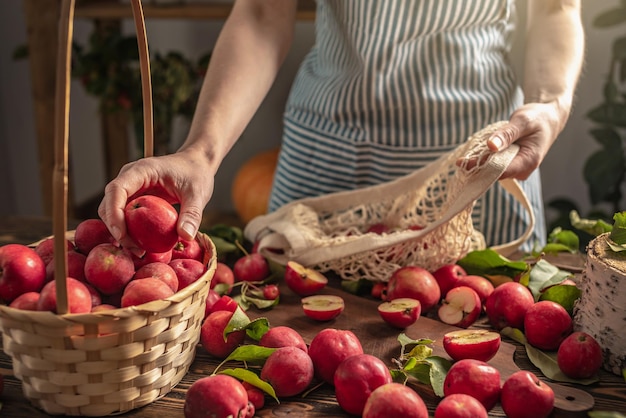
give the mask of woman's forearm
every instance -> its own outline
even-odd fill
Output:
[[[528,6],[528,19],[523,89],[526,103],[547,103],[552,102],[556,103],[562,116],[563,126],[569,115],[576,87],[580,74],[584,58],[584,33],[580,16],[580,0],[530,0]]]
[[[257,110],[272,85],[291,44],[295,24],[296,0],[243,0],[236,2],[217,40],[203,84],[188,136],[181,149],[197,148],[214,162],[215,169],[239,137]]]

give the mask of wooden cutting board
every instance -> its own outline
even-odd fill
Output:
[[[308,344],[319,331],[325,328],[333,328],[351,330],[358,336],[363,346],[364,352],[377,356],[391,366],[393,358],[399,358],[401,347],[396,337],[403,331],[412,339],[426,338],[434,340],[433,348],[434,354],[449,358],[442,346],[442,338],[445,333],[459,328],[447,325],[435,319],[423,316],[414,324],[405,330],[398,330],[387,325],[379,316],[376,308],[380,302],[371,298],[353,295],[329,285],[322,293],[339,295],[344,298],[346,305],[344,312],[334,320],[327,322],[317,322],[305,316],[302,310],[299,297],[281,284],[281,299],[279,305],[272,310],[260,312],[253,309],[248,312],[251,317],[264,317],[268,319],[271,326],[286,325],[298,330]],[[594,404],[594,399],[589,393],[571,386],[567,386],[545,380],[555,391],[555,407],[557,415],[568,416],[590,410]],[[503,341],[497,355],[488,362],[499,370],[503,381],[509,376],[520,369],[514,360],[516,348],[514,344]],[[433,392],[430,386],[417,383],[411,383],[429,406],[436,405],[440,399]]]

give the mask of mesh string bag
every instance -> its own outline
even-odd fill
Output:
[[[366,279],[385,282],[395,270],[404,265],[417,265],[432,271],[445,264],[455,262],[471,251],[486,248],[484,237],[473,227],[471,213],[476,200],[497,181],[520,202],[529,214],[530,222],[526,231],[515,240],[493,248],[506,256],[516,250],[530,235],[534,226],[534,217],[527,197],[515,179],[498,180],[519,149],[515,144],[500,152],[491,152],[487,146],[487,138],[506,122],[501,121],[488,126],[473,135],[464,143],[426,166],[392,181],[368,187],[297,200],[287,204],[275,211],[255,218],[246,225],[244,232],[247,239],[258,242],[259,251],[268,258],[283,264],[290,260],[324,271],[333,271],[346,280]],[[390,230],[385,233],[367,232],[369,227],[375,224],[385,224]]]

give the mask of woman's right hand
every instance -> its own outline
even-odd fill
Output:
[[[187,148],[170,155],[155,157],[143,158],[125,165],[116,178],[106,184],[104,197],[99,206],[98,213],[116,240],[124,247],[135,252],[142,252],[127,234],[124,215],[124,208],[128,202],[138,195],[153,194],[164,198],[173,204],[179,203],[178,233],[181,238],[188,239],[195,237],[201,222],[203,211],[213,192],[215,171],[204,154]]]

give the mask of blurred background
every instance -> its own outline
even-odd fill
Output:
[[[542,165],[544,197],[547,205],[566,209],[573,204],[584,215],[600,210],[612,214],[616,206],[626,210],[621,194],[623,190],[624,81],[626,77],[625,2],[617,0],[583,1],[583,18],[587,39],[585,68],[578,88],[574,110],[568,125]],[[123,61],[130,54],[126,37],[135,37],[132,18],[106,20],[77,16],[74,26],[74,40],[79,49],[74,52],[77,73],[71,86],[70,147],[70,200],[76,217],[93,216],[106,182],[114,173],[117,162],[111,160],[108,142],[126,144],[118,156],[133,159],[140,157],[132,108],[139,91],[123,91],[123,85],[117,93],[105,89],[94,73],[96,67],[115,60],[123,71],[133,67]],[[36,108],[45,98],[33,96],[34,79],[29,62],[33,52],[24,50],[29,38],[28,16],[36,15],[38,6],[59,0],[5,0],[0,3],[0,176],[0,215],[44,216],[52,212],[43,188],[52,176],[40,172],[40,155],[41,150],[37,137],[47,130],[53,132],[53,126],[36,126]],[[201,80],[202,71],[223,22],[223,16],[185,18],[147,18],[147,30],[150,53],[154,60],[153,69],[161,67],[162,73],[153,75],[155,94],[158,80],[184,88],[162,92],[176,108],[158,108],[155,100],[155,116],[162,112],[172,124],[161,128],[166,138],[164,152],[174,151],[185,137],[193,107],[193,96]],[[221,212],[232,212],[231,186],[234,176],[243,163],[253,156],[279,145],[284,104],[299,64],[314,41],[314,26],[309,14],[303,13],[296,26],[296,37],[290,53],[270,93],[239,141],[225,160],[217,176],[214,195],[206,210]],[[612,87],[615,92],[607,95],[621,103],[621,120],[606,120],[608,112],[602,107],[607,93]],[[522,71],[523,36],[517,36],[512,58],[521,77]],[[38,63],[39,80],[56,67],[55,61],[49,59]],[[605,172],[585,173],[585,165],[593,158],[600,162]],[[518,1],[519,28],[523,30],[526,1]],[[559,215],[558,210],[547,207],[547,217],[553,222]],[[200,4],[200,0],[177,2],[161,0],[171,4]],[[612,21],[598,24],[598,18],[612,15]],[[126,115],[121,118],[110,115],[120,110]],[[609,77],[618,81],[605,88]],[[117,141],[106,137],[125,137],[124,141]],[[145,0],[146,7],[158,2]],[[130,81],[133,77],[121,77],[121,81]],[[589,112],[595,109],[596,116],[590,117]]]

